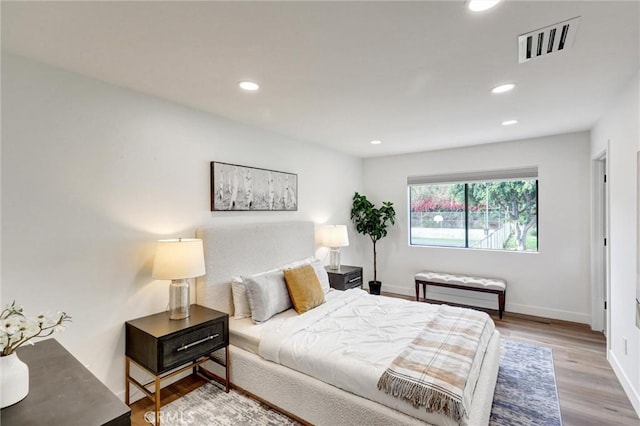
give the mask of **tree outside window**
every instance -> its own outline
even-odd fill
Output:
[[[419,184],[409,185],[410,210],[411,214],[410,227],[410,244],[417,245],[524,251],[538,251],[537,218],[537,179],[513,180],[442,184]]]

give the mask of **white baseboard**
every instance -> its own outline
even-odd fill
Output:
[[[405,287],[401,287],[389,285],[383,283],[381,290],[384,292],[388,292],[396,294],[411,296],[415,299],[415,291],[412,290]]]
[[[519,313],[523,314],[555,319],[590,325],[591,321],[591,316],[587,314],[576,312],[533,306],[518,304],[511,304],[507,302],[507,307],[509,312]]]
[[[610,350],[608,353],[608,358],[609,362],[631,403],[638,416],[640,417],[640,395],[638,394],[638,390],[634,389],[632,385],[617,359],[614,353]]]
[[[508,299],[506,302],[506,311],[516,313],[580,323],[589,325],[591,322],[591,316],[587,314],[575,312],[528,305],[510,303]],[[441,300],[445,302],[465,304],[491,309],[497,309],[497,296],[489,294],[483,294],[494,297],[495,301],[491,301],[485,300],[485,297],[463,297],[450,294],[446,295],[438,292],[438,297],[433,296],[434,292],[431,297],[435,300]],[[415,297],[415,290],[410,288],[383,284],[382,291]],[[474,292],[466,292],[472,295]]]

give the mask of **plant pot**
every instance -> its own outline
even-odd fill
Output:
[[[20,401],[26,397],[29,391],[29,370],[27,364],[20,360],[15,352],[9,355],[0,357],[0,404],[2,408],[12,405]]]
[[[369,284],[369,290],[370,294],[376,295],[380,295],[382,282],[380,281],[369,281],[368,286]]]

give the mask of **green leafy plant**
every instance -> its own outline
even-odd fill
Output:
[[[353,198],[353,202],[351,212],[351,219],[359,233],[369,236],[373,244],[374,266],[374,281],[377,281],[377,258],[376,243],[381,239],[387,236],[387,228],[395,223],[395,212],[392,202],[383,202],[381,207],[377,208],[363,195],[356,192]]]

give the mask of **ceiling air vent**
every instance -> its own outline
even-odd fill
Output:
[[[518,37],[519,49],[519,62],[522,63],[551,54],[564,51],[572,46],[578,27],[580,16],[572,19],[565,21],[523,34]]]

